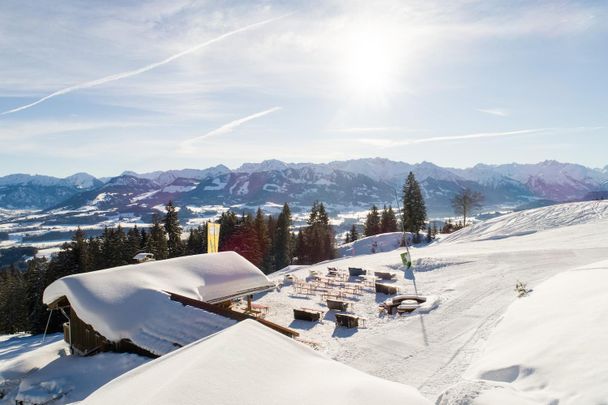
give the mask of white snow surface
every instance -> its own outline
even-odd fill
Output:
[[[443,238],[442,243],[453,242],[465,242],[505,238],[526,235],[545,230],[568,226],[584,224],[608,218],[608,201],[593,201],[592,202],[559,204],[546,207],[511,213],[474,224]]]
[[[196,255],[131,265],[93,272],[68,276],[54,282],[45,290],[43,300],[49,304],[65,295],[71,305],[81,319],[111,341],[130,339],[135,344],[156,354],[163,354],[234,324],[233,320],[192,307],[186,307],[169,299],[168,291],[202,301],[209,301],[242,291],[271,285],[267,277],[251,263],[233,251],[213,254]]]
[[[63,340],[63,335],[58,334],[47,337],[46,341],[42,342],[42,336],[32,336],[25,334],[12,335],[0,336],[0,404],[14,404],[16,395],[20,384],[23,378],[52,362],[58,358],[67,355],[67,345]]]
[[[319,295],[296,294],[292,285],[286,284],[280,291],[267,293],[257,301],[270,307],[267,319],[298,331],[303,340],[315,342],[321,352],[341,362],[377,376],[417,387],[428,399],[434,399],[445,390],[461,381],[466,370],[480,355],[480,351],[503,313],[516,298],[514,287],[519,279],[531,288],[559,273],[577,267],[608,259],[608,238],[605,234],[608,218],[604,215],[608,202],[586,202],[559,205],[532,211],[537,220],[530,222],[530,212],[523,211],[492,220],[494,233],[488,229],[482,241],[472,237],[457,243],[436,242],[423,247],[411,248],[414,272],[404,270],[399,256],[403,248],[388,252],[349,257],[287,271],[301,279],[306,279],[311,271],[323,274],[330,266],[345,270],[349,267],[360,267],[372,271],[397,272],[397,280],[393,282],[404,293],[417,293],[429,297],[432,305],[422,311],[403,316],[395,315],[378,315],[378,304],[389,297],[369,289],[354,299],[353,313],[366,319],[367,328],[351,329],[335,328],[334,316]],[[326,311],[320,324],[294,320],[292,309],[305,307]],[[504,235],[507,227],[514,237],[496,239],[492,236]],[[284,278],[285,272],[281,272],[274,276],[278,280]],[[574,354],[567,361],[577,361]],[[596,367],[607,367],[598,362]]]
[[[15,400],[20,401],[24,404],[46,404],[50,402],[54,405],[70,404],[84,399],[97,389],[120,375],[149,361],[149,358],[127,353],[122,354],[114,353],[102,353],[91,357],[71,356],[64,356],[55,360],[40,370],[37,370],[23,379],[20,384]]]
[[[341,245],[338,249],[338,256],[342,257],[347,256],[352,256],[363,255],[373,253],[377,253],[391,251],[399,248],[403,237],[403,232],[393,232],[389,233],[385,233],[362,238],[357,240],[356,241]]]
[[[600,262],[556,275],[535,288],[529,295],[518,300],[511,305],[489,338],[482,356],[466,374],[470,379],[447,391],[439,403],[444,405],[469,403],[481,405],[524,403],[537,404],[605,404],[608,397],[608,354],[606,347],[608,340],[608,296],[605,291],[608,286],[608,260]]]
[[[193,404],[321,404],[350,405],[380,403],[430,404],[414,388],[377,378],[327,358],[308,347],[284,336],[252,320],[247,320],[209,338],[194,343],[171,354],[155,360],[120,377],[95,392],[82,403],[87,405],[121,403],[154,405],[171,403],[184,405]]]

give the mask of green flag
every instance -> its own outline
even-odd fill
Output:
[[[410,254],[409,252],[405,252],[400,255],[404,266],[409,269],[410,268],[412,264]]]

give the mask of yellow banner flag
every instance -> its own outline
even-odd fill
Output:
[[[208,228],[207,237],[208,253],[217,253],[219,248],[219,244],[220,224],[212,223],[207,223]]]

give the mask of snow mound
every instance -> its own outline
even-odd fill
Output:
[[[608,201],[593,201],[562,204],[516,212],[491,219],[469,226],[442,239],[439,243],[466,242],[488,240],[497,240],[511,237],[528,235],[542,231],[557,228],[603,221],[608,221]]]
[[[233,320],[192,307],[187,307],[169,299],[169,293],[175,293],[194,299],[209,302],[217,302],[248,291],[258,291],[274,286],[264,274],[252,264],[235,252],[223,252],[215,254],[197,255],[120,267],[99,271],[68,276],[54,282],[45,290],[43,300],[47,305],[65,296],[79,317],[107,339],[114,341],[129,339],[138,346],[156,354],[163,354],[219,331],[235,323]]]
[[[385,252],[394,250],[400,247],[403,236],[403,232],[392,232],[390,233],[385,233],[362,238],[350,243],[344,244],[338,248],[338,257],[365,255],[366,254]]]
[[[339,404],[406,403],[412,405],[429,403],[412,387],[374,377],[325,357],[306,346],[267,328],[254,321],[246,320],[212,337],[201,340],[138,368],[116,379],[98,390],[81,403],[90,405],[97,404],[124,403],[153,405],[173,403],[188,404],[313,404],[318,403]]]
[[[527,297],[519,299],[511,305],[490,337],[483,355],[469,370],[468,377],[483,381],[482,390],[476,382],[467,385],[476,389],[460,388],[446,391],[438,404],[461,404],[465,398],[470,399],[475,398],[474,404],[530,403],[535,404],[601,404],[608,396],[608,351],[605,346],[608,341],[608,299],[605,292],[608,285],[608,260],[558,274],[540,285]]]
[[[23,378],[68,353],[68,346],[63,340],[63,336],[59,334],[47,336],[46,342],[42,342],[42,336],[31,336],[24,334],[12,335],[0,336],[0,404],[14,404],[19,385]]]
[[[16,396],[15,403],[30,404],[67,404],[82,400],[100,387],[122,374],[149,361],[148,358],[132,354],[102,353],[92,357],[68,356],[61,357],[23,379],[19,386],[19,390]]]

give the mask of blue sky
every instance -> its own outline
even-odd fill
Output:
[[[543,1],[333,1],[246,1],[56,2],[1,1],[0,7],[0,175],[19,172],[64,176],[83,170],[99,176],[115,175],[125,170],[146,171],[176,168],[202,168],[221,163],[233,168],[244,162],[275,158],[287,161],[326,161],[379,156],[413,163],[427,160],[443,166],[466,167],[479,163],[536,162],[551,158],[600,168],[608,164],[608,118],[605,111],[608,104],[608,6],[607,2]]]

